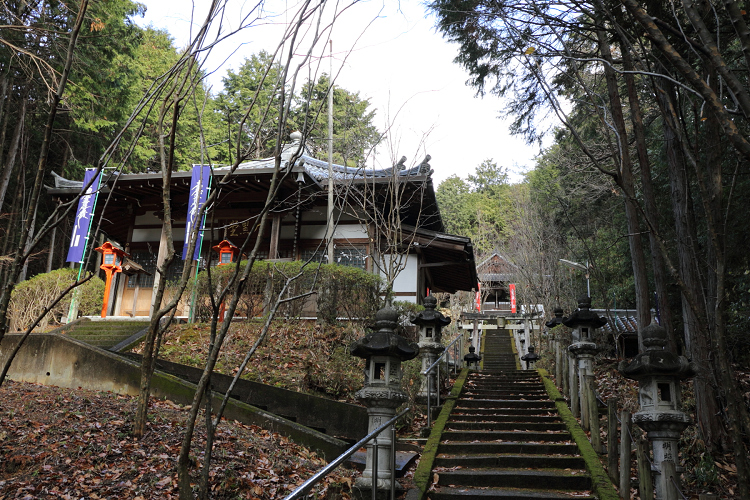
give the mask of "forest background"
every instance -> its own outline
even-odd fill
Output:
[[[505,167],[488,158],[466,180],[451,176],[436,189],[448,232],[473,237],[479,260],[497,250],[513,264],[521,302],[572,308],[576,298],[565,289],[583,291],[583,277],[559,265],[561,257],[590,265],[593,306],[635,310],[640,324],[647,324],[657,309],[672,346],[703,368],[695,383],[697,425],[709,451],[734,451],[741,485],[750,485],[746,461],[750,418],[730,368],[749,364],[750,344],[745,333],[750,312],[750,268],[745,243],[747,232],[750,90],[750,35],[741,5],[682,2],[671,11],[629,0],[610,3],[486,2],[447,0],[433,2],[441,33],[461,47],[458,59],[478,92],[505,96],[514,131],[533,142],[546,132],[554,139],[522,183],[509,184]],[[43,221],[55,208],[49,198],[36,196],[40,167],[48,184],[53,173],[79,180],[85,168],[99,164],[103,156],[126,172],[154,171],[164,165],[163,124],[151,114],[135,127],[126,127],[145,95],[182,57],[166,33],[134,24],[140,5],[126,0],[111,0],[90,4],[82,25],[67,3],[4,2],[0,58],[0,190],[3,290],[23,278],[64,265],[63,255],[47,259],[53,231],[37,241],[24,230],[29,219]],[[292,90],[292,104],[284,120],[275,122],[270,107],[249,104],[273,101],[284,81],[274,56],[259,51],[223,78],[224,88],[214,94],[205,89],[200,69],[190,74],[196,90],[174,115],[170,164],[181,170],[194,163],[232,163],[237,160],[235,144],[246,144],[248,158],[269,157],[284,135],[302,127],[316,156],[325,143],[323,103],[328,89],[328,75],[320,74]],[[373,121],[375,111],[356,91],[334,88],[334,162],[363,166],[372,147],[387,139],[387,131],[379,131]],[[21,274],[11,273],[17,243],[31,255]],[[539,125],[547,114],[559,119],[560,126],[551,130]],[[74,57],[69,58],[69,34],[80,30]],[[63,74],[70,81],[64,92],[55,92]],[[124,147],[111,149],[112,136],[119,136]],[[58,226],[59,234],[69,234],[69,221]],[[48,151],[43,164],[36,165],[39,151]]]

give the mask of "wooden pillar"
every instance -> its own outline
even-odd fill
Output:
[[[271,230],[269,250],[269,259],[278,259],[279,257],[278,251],[280,235],[280,231],[282,215],[277,213],[272,215],[271,222]]]
[[[648,448],[649,444],[647,440],[643,438],[639,438],[637,446],[637,456],[639,476],[639,494],[641,500],[654,500],[653,481],[649,459],[648,461]]]
[[[52,230],[50,236],[50,242],[48,256],[47,261],[46,272],[48,273],[52,271],[53,260],[55,245],[56,234],[57,230],[57,225]]]
[[[164,224],[162,225],[159,248],[157,256],[157,270],[154,275],[154,281],[152,289],[151,304],[149,312],[149,318],[153,315],[154,311],[155,301],[157,293],[156,292],[163,277],[158,271],[158,268],[163,265],[167,255],[167,237]]]
[[[585,389],[587,394],[589,423],[591,434],[591,442],[594,449],[599,455],[602,451],[600,429],[600,422],[598,408],[598,403],[596,398],[594,376],[592,375],[586,375],[586,385]]]
[[[679,480],[679,476],[676,471],[676,467],[674,461],[670,460],[666,460],[661,463],[662,468],[661,472],[663,484],[664,484],[665,500],[678,500]]]
[[[581,426],[585,431],[592,430],[591,426],[590,411],[590,392],[588,388],[588,377],[582,373],[579,366],[579,377],[578,384],[579,382],[580,406],[580,414]]]
[[[580,417],[580,409],[579,392],[577,370],[577,364],[575,358],[571,358],[569,361],[569,387],[570,395],[569,393],[571,411],[574,417]]]
[[[616,485],[619,478],[618,455],[619,457],[619,445],[617,432],[618,428],[617,421],[617,401],[614,397],[607,400],[607,423],[608,427],[607,436],[608,474],[612,482]]]
[[[631,461],[632,441],[631,437],[632,417],[629,411],[623,410],[620,414],[620,423],[621,427],[620,432],[620,477],[619,481],[620,487],[620,498],[627,500],[630,498],[630,481]]]

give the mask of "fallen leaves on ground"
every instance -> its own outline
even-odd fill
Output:
[[[169,401],[152,400],[147,434],[139,441],[130,436],[137,399],[110,393],[67,389],[6,381],[0,389],[0,499],[90,499],[119,498],[171,499],[178,497],[175,464],[179,452],[187,410]],[[236,422],[223,422],[217,433],[210,475],[213,498],[281,499],[326,464],[314,453],[275,433]],[[205,427],[198,425],[191,455],[196,482],[204,457]],[[336,485],[351,485],[355,471],[337,469],[321,488]]]

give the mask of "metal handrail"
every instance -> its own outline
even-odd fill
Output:
[[[439,379],[440,377],[439,364],[444,356],[448,353],[450,348],[454,346],[458,341],[463,339],[463,332],[459,332],[458,336],[450,343],[445,347],[443,351],[434,363],[420,373],[424,376],[427,376],[427,428],[431,427],[431,413],[432,391],[432,379],[427,375],[437,367],[438,390],[436,392],[437,401],[436,399],[437,406],[439,406],[440,400]],[[463,360],[460,356],[456,356],[454,363],[458,361],[463,362]]]
[[[408,412],[411,408],[407,408],[373,431],[356,443],[345,452],[315,474],[294,490],[291,494],[284,498],[284,500],[293,500],[299,498],[306,493],[316,484],[357,451],[368,442],[376,437]],[[392,492],[395,479],[395,460],[392,459],[391,469]],[[373,467],[373,488],[375,489],[377,485],[377,462]],[[395,456],[395,439],[392,439],[392,445]],[[377,448],[375,451],[375,460],[377,460]]]

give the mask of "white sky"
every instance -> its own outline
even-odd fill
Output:
[[[520,173],[531,168],[537,148],[525,145],[523,139],[509,136],[506,123],[497,118],[503,103],[496,97],[475,98],[473,89],[465,85],[468,76],[454,61],[458,47],[448,43],[433,29],[434,19],[421,4],[415,1],[372,0],[359,3],[348,10],[334,26],[331,36],[334,54],[333,73],[340,72],[336,84],[369,100],[376,111],[375,123],[382,132],[391,121],[399,138],[393,153],[381,146],[374,161],[378,168],[388,166],[391,157],[407,156],[409,166],[420,163],[426,153],[430,154],[435,186],[453,173],[465,179],[483,160],[490,158],[510,170],[512,182],[520,180]],[[261,50],[273,50],[279,38],[277,26],[249,28],[229,38],[213,51],[207,69],[216,70],[210,79],[214,92],[221,90],[221,78],[229,67],[236,69],[248,56]],[[184,46],[189,38],[191,1],[139,0],[147,6],[146,17],[137,23],[165,29],[173,36],[178,47]],[[238,0],[234,5],[238,10],[228,16],[230,23],[240,18],[239,11],[255,4]],[[195,0],[196,19],[202,20],[207,9],[207,0]],[[295,1],[275,0],[267,4],[281,10],[295,6]],[[329,62],[326,58],[321,71],[328,72]],[[276,18],[280,25],[286,17],[282,15]]]

